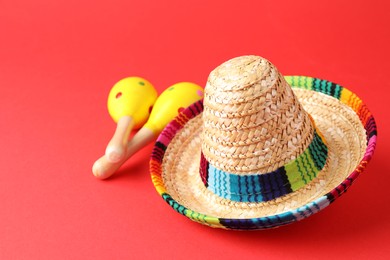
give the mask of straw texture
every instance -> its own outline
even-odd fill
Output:
[[[284,86],[283,98],[274,95],[270,100],[285,100],[288,96],[301,115],[301,129],[308,129],[307,132],[312,133],[315,127],[326,141],[327,149],[326,165],[311,181],[287,194],[274,199],[258,202],[242,202],[224,198],[209,189],[199,173],[201,159],[207,126],[201,117],[208,119],[209,115],[205,116],[206,110],[226,112],[226,118],[236,118],[230,114],[237,110],[220,110],[217,105],[209,105],[203,110],[203,102],[197,102],[181,113],[175,120],[171,122],[159,137],[153,151],[150,166],[153,182],[158,192],[175,210],[193,220],[214,227],[233,229],[262,229],[287,224],[307,217],[326,207],[343,193],[352,183],[364,168],[372,156],[376,142],[376,126],[373,116],[359,98],[349,90],[328,81],[307,77],[295,76],[286,78],[287,82],[293,86],[293,92],[288,93],[289,87]],[[266,87],[260,88],[260,98],[271,89],[276,89],[286,83],[285,79],[275,76],[278,72],[268,70],[265,64],[260,70],[260,77],[269,78]],[[236,86],[233,77],[223,79],[224,88],[217,91],[246,91],[247,86],[260,82],[250,77]],[[289,150],[288,141],[287,148],[280,156],[292,151],[278,166],[285,165],[286,160],[292,160],[305,150],[314,137],[300,138],[299,148]],[[213,138],[208,142],[218,142],[219,146],[226,147],[238,139],[224,138],[225,143]],[[243,104],[245,98],[238,96],[226,103],[230,106]],[[272,163],[265,167],[256,167],[257,173],[263,173],[276,168]],[[302,136],[305,131],[292,127],[290,135],[297,136],[296,131]],[[237,175],[248,174],[247,169],[242,167],[235,171]],[[270,135],[264,134],[257,143],[264,143]],[[205,96],[205,103],[210,99],[218,103],[212,94]],[[204,154],[210,164],[214,157],[220,161],[214,152],[209,158]],[[252,139],[264,130],[258,129]],[[281,109],[277,113],[284,115],[286,110]],[[277,131],[277,127],[270,132],[267,127],[267,134]],[[246,142],[249,138],[242,138],[238,142]],[[257,64],[253,69],[260,68],[264,64]],[[237,72],[239,80],[242,72]],[[263,163],[268,162],[259,156]],[[242,111],[249,113],[250,108]],[[224,128],[214,128],[219,131]],[[253,96],[247,95],[254,101]],[[222,80],[221,76],[215,80]],[[223,96],[216,93],[214,96]]]
[[[307,114],[297,100],[291,88],[273,65],[265,59],[254,56],[243,56],[228,61],[211,72],[205,90],[203,121],[204,125],[202,149],[204,155],[211,164],[222,170],[237,173],[265,173],[273,171],[295,158],[307,147],[313,138],[313,124]]]

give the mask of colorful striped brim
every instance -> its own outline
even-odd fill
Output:
[[[295,222],[310,216],[326,207],[343,194],[352,184],[364,169],[372,156],[376,145],[377,135],[377,130],[374,118],[367,107],[357,95],[345,88],[332,82],[315,78],[302,76],[286,76],[285,80],[289,83],[302,106],[311,116],[329,144],[328,148],[330,164],[325,171],[323,178],[286,196],[284,200],[276,198],[271,201],[236,203],[231,203],[208,191],[204,186],[199,172],[202,140],[201,134],[203,105],[202,101],[195,103],[180,113],[165,129],[158,138],[154,147],[150,161],[150,170],[153,183],[158,193],[174,210],[192,220],[213,227],[229,229],[250,230],[271,228]],[[301,168],[310,167],[302,163]]]

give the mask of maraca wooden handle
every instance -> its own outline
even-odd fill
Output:
[[[106,155],[103,156],[96,161],[93,166],[92,171],[95,177],[101,179],[105,179],[109,177],[113,174],[134,154],[143,147],[155,140],[156,137],[153,131],[147,128],[141,128],[135,135],[133,139],[128,143],[125,156],[121,160],[117,162],[112,162],[108,159]]]
[[[112,138],[108,144],[106,149],[105,154],[108,160],[115,163],[115,162],[119,162],[124,156],[126,152],[126,146],[128,142],[129,135],[134,125],[134,121],[132,117],[130,116],[122,116],[118,121],[116,130]]]

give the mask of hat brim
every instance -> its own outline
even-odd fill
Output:
[[[377,132],[374,118],[366,106],[354,93],[332,82],[315,78],[300,76],[285,76],[286,79],[306,111],[312,116],[318,128],[323,135],[328,145],[328,158],[327,167],[312,181],[304,187],[283,197],[270,201],[257,203],[249,202],[235,202],[224,199],[214,194],[204,186],[199,174],[202,122],[201,116],[203,109],[202,101],[195,103],[182,112],[166,127],[157,140],[150,161],[150,170],[153,183],[157,191],[162,197],[174,210],[194,221],[214,227],[230,229],[265,229],[287,224],[303,219],[323,209],[345,192],[364,169],[371,158],[375,149]]]

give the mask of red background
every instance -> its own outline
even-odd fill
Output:
[[[390,1],[246,1],[148,1],[112,0],[108,1],[50,0],[28,1],[0,0],[0,259],[163,259],[176,258],[211,259],[240,257],[269,259],[286,258],[298,259],[311,258],[322,259],[355,258],[385,259],[390,257],[389,187],[388,149],[389,145],[389,111]],[[210,71],[225,60],[244,54],[257,54],[271,60],[284,75],[309,75],[334,81],[358,93],[374,114],[378,124],[379,140],[375,156],[366,170],[346,194],[325,210],[301,222],[273,230],[249,232],[237,232],[213,229],[192,222],[173,211],[156,193],[148,172],[148,159],[152,146],[148,146],[129,161],[118,174],[105,181],[96,180],[91,173],[92,162],[102,155],[115,127],[106,110],[107,94],[114,83],[123,77],[137,75],[150,80],[160,92],[168,86],[180,81],[190,81],[204,85]]]

